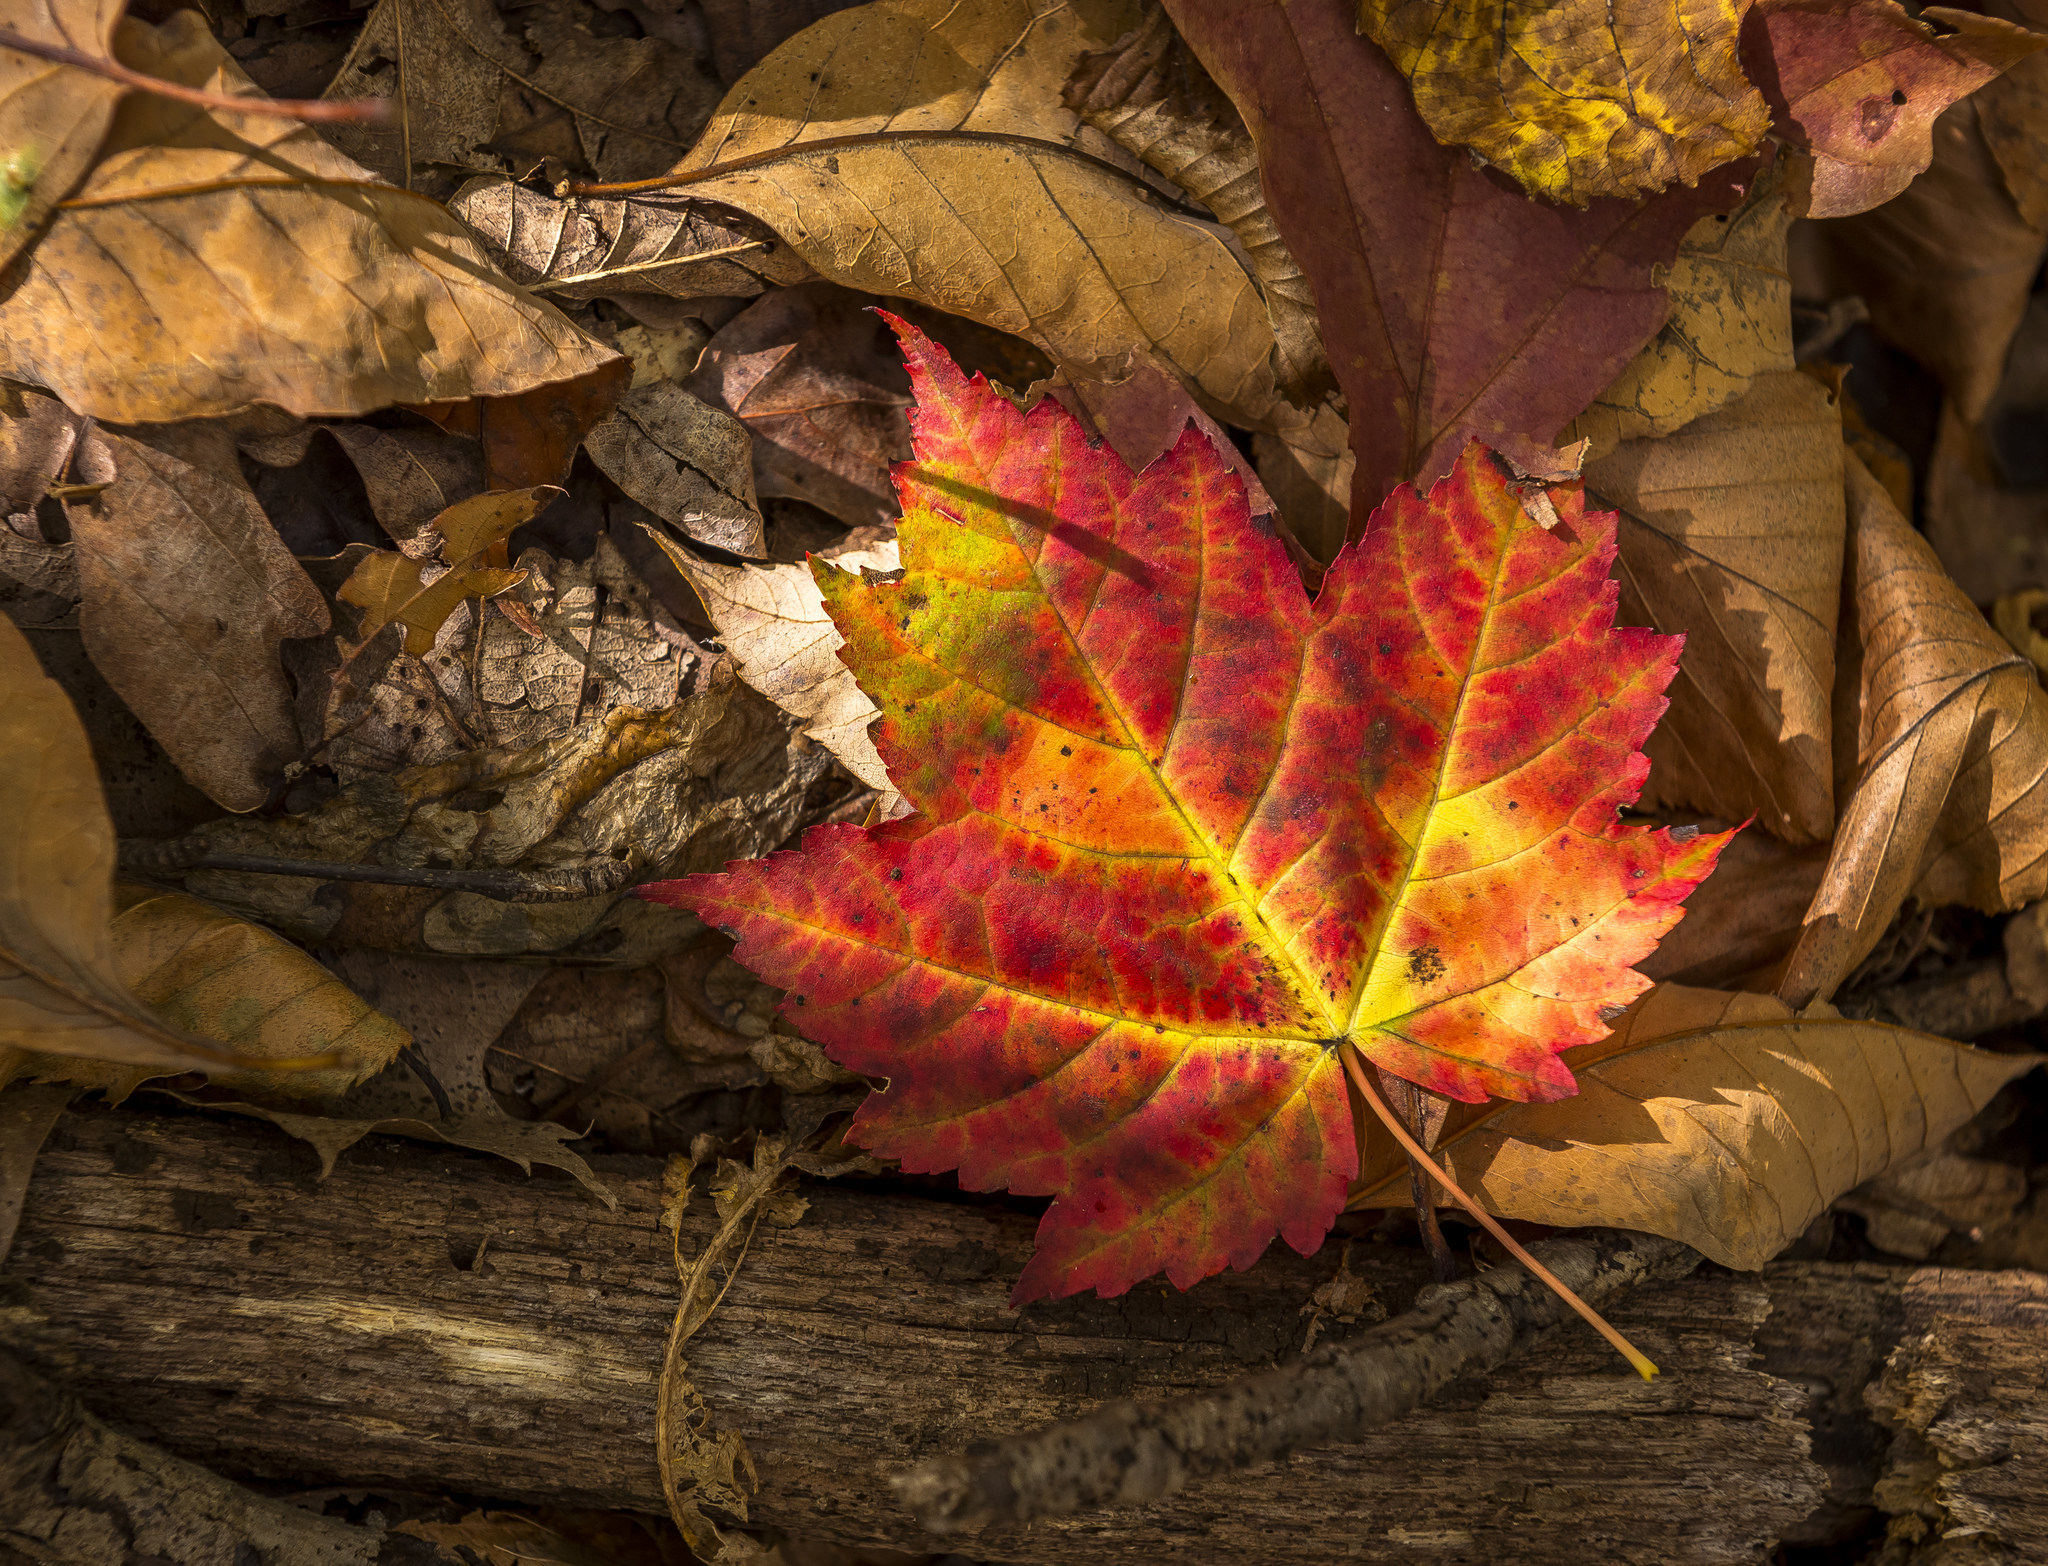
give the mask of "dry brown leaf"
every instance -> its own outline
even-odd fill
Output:
[[[1459,1183],[1499,1216],[1560,1225],[1610,1225],[1680,1239],[1726,1267],[1760,1269],[1838,1197],[1941,1141],[1984,1106],[2001,1085],[2040,1064],[2041,1056],[1997,1054],[1888,1025],[1841,1019],[1825,1006],[1799,1017],[1773,997],[1664,984],[1636,1004],[1606,1040],[1565,1052],[1579,1083],[1578,1095],[1546,1104],[1453,1105],[1434,1151]],[[1377,1125],[1367,1127],[1356,1206],[1403,1206],[1411,1200],[1406,1156]]]
[[[571,300],[608,295],[656,294],[679,298],[753,297],[768,287],[799,284],[816,277],[809,265],[768,226],[742,212],[708,203],[682,203],[666,198],[560,200],[501,178],[477,178],[460,187],[448,205],[484,245],[492,260],[518,283]]]
[[[1603,455],[1621,441],[1666,435],[1737,397],[1757,376],[1794,368],[1787,235],[1792,216],[1780,164],[1761,172],[1741,205],[1730,213],[1705,216],[1687,234],[1665,285],[1671,301],[1670,319],[1638,356],[1566,431],[1563,440],[1589,438],[1592,458]]]
[[[1219,419],[1248,428],[1271,427],[1293,411],[1280,396],[1272,370],[1273,333],[1258,289],[1218,230],[1173,213],[1142,183],[1080,154],[1019,137],[903,132],[817,147],[804,146],[686,186],[691,194],[737,206],[775,228],[822,276],[855,290],[912,299],[1024,338],[1043,350],[1074,379],[1119,377],[1134,350],[1147,350],[1174,371]]]
[[[2008,1222],[2028,1196],[2028,1177],[2025,1169],[1936,1149],[1905,1162],[1840,1199],[1836,1209],[1864,1218],[1868,1241],[1879,1249],[1925,1261],[1951,1237],[1982,1239],[1984,1230]]]
[[[629,390],[614,413],[585,437],[585,448],[599,468],[633,499],[693,540],[742,555],[760,556],[766,547],[748,431],[728,413],[664,379]]]
[[[202,110],[139,94],[122,105],[97,166],[53,221],[0,307],[0,372],[49,387],[71,408],[111,422],[166,422],[270,403],[302,415],[351,415],[394,403],[504,397],[626,366],[552,308],[524,294],[495,272],[474,238],[436,202],[373,184],[367,172],[300,123]],[[197,12],[180,12],[155,30],[132,20],[121,24],[123,55],[140,69],[216,93],[254,94],[254,88],[208,33]]]
[[[496,8],[485,0],[379,0],[322,95],[330,100],[401,99],[400,112],[381,124],[337,124],[325,133],[348,156],[391,184],[411,189],[416,172],[427,163],[470,168],[491,161],[485,149],[496,129],[506,64],[524,71],[532,62],[506,32]]]
[[[8,805],[0,815],[0,1078],[11,1078],[30,1054],[64,1056],[170,1072],[236,1064],[233,1050],[177,1031],[157,1019],[121,981],[112,935],[115,840],[83,729],[62,689],[44,675],[25,636],[0,615],[0,790]]]
[[[687,387],[698,396],[735,414],[753,435],[753,472],[760,496],[805,500],[852,528],[892,522],[898,511],[890,464],[909,458],[909,383],[893,338],[863,297],[823,282],[777,290],[734,317],[712,337]],[[735,551],[759,556],[759,547]]]
[[[245,812],[265,804],[283,768],[303,754],[290,689],[278,654],[282,640],[319,635],[328,628],[328,608],[313,583],[284,546],[242,477],[232,437],[216,424],[100,432],[91,438],[111,456],[113,483],[95,497],[68,507],[83,593],[81,620],[87,650],[108,681],[190,780],[226,808]]]
[[[1757,830],[1740,832],[1722,852],[1715,872],[1688,897],[1683,920],[1661,939],[1656,950],[1635,966],[1651,979],[1708,987],[1768,991],[1775,985],[1781,963],[1798,938],[1808,908],[1824,874],[1829,852],[1826,843],[1793,846]],[[1711,817],[1694,821],[1701,831],[1721,831],[1736,823]]]
[[[1348,422],[1328,404],[1318,409],[1310,427],[1283,435],[1255,434],[1252,452],[1260,480],[1275,502],[1290,531],[1317,561],[1328,565],[1348,535],[1356,458],[1350,447]]]
[[[1694,807],[1738,822],[1754,814],[1768,831],[1795,843],[1824,840],[1834,826],[1831,707],[1844,530],[1842,425],[1834,401],[1819,382],[1794,370],[1760,375],[1743,396],[1661,440],[1629,440],[1585,470],[1589,491],[1621,511],[1619,569],[1622,620],[1688,636],[1666,714],[1644,748],[1652,761],[1644,808]]]
[[[73,463],[86,422],[53,398],[33,388],[0,381],[0,574],[42,595],[76,606],[80,593],[75,549],[62,522],[62,506],[50,493]],[[24,605],[13,601],[7,608],[18,624],[47,623],[46,615],[24,616]]]
[[[1530,192],[1582,207],[1594,196],[1635,197],[1686,182],[1755,150],[1770,127],[1770,112],[1737,60],[1740,23],[1747,6],[1732,0],[1569,0],[1536,6],[1501,0],[1362,0],[1360,29],[1380,44],[1413,87],[1417,109],[1439,142],[1472,148],[1478,156],[1514,175]]]
[[[1829,296],[1859,295],[1866,301],[1874,328],[1913,355],[1939,378],[1967,421],[1980,418],[1996,391],[2006,357],[2048,247],[2048,223],[2023,219],[1981,129],[1975,97],[1947,109],[1935,125],[1933,163],[1900,195],[1872,211],[1814,225]]]
[[[1275,335],[1275,371],[1281,390],[1299,407],[1322,403],[1337,386],[1324,349],[1314,296],[1265,205],[1255,149],[1238,111],[1179,37],[1157,4],[1146,10],[1141,24],[1109,49],[1083,54],[1065,90],[1064,101],[1089,125],[1208,207],[1236,236],[1262,289]]]
[[[2048,701],[2031,663],[2010,648],[1947,575],[1936,556],[1854,455],[1847,455],[1848,534],[1836,736],[1836,772],[1843,787],[1853,766],[1858,781],[1840,811],[1831,861],[1777,993],[1796,1007],[1827,997],[1882,934],[1909,892],[1927,905],[1966,903],[1988,912],[2018,906],[2048,891]]]
[[[837,759],[855,777],[881,795],[877,812],[884,819],[899,812],[901,803],[867,729],[878,710],[836,654],[844,642],[827,611],[809,565],[726,565],[701,558],[657,535],[657,541],[700,598],[744,681],[804,725],[803,732]],[[837,551],[818,557],[839,570],[890,572],[899,568],[894,539],[855,552]]]
[[[69,1085],[17,1083],[0,1086],[0,1264],[4,1264],[13,1242],[37,1158],[44,1143],[74,1094]]]
[[[105,77],[10,50],[0,49],[0,186],[0,266],[5,266],[35,235],[55,204],[70,192],[90,166],[125,88]],[[47,0],[41,4],[10,8],[6,24],[26,38],[101,59],[111,55],[113,34],[124,7],[121,0]]]
[[[2048,229],[2048,55],[2035,54],[2017,62],[1973,95],[1983,136],[1996,159],[2024,221],[2035,228]],[[2041,33],[2048,33],[2048,0],[1994,0],[1982,7],[1985,12]]]
[[[1104,49],[1139,23],[1139,0],[987,0],[966,7],[949,0],[880,0],[835,14],[791,38],[734,86],[676,172],[692,172],[824,139],[881,134],[962,132],[1025,136],[1047,143],[1082,146],[1079,121],[1061,100],[1061,90],[1083,50]]]
[[[1926,538],[1967,597],[1979,603],[1994,601],[2015,584],[2048,582],[2048,488],[2010,489],[2002,483],[1985,429],[1966,422],[1953,400],[1944,403],[1925,477],[1922,514]]]
[[[434,518],[458,501],[485,489],[482,455],[476,443],[435,428],[409,427],[390,429],[352,422],[330,425],[327,430],[346,452],[362,480],[377,521],[398,544],[400,552],[416,559],[431,558],[439,544],[430,526]]]

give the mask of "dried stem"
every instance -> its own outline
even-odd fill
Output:
[[[1564,1301],[1620,1352],[1646,1381],[1658,1374],[1656,1366],[1603,1318],[1539,1262],[1449,1176],[1403,1126],[1368,1079],[1356,1051],[1347,1045],[1343,1051],[1344,1063],[1354,1085],[1411,1159],[1421,1164],[1452,1198],[1472,1215],[1511,1255]]]
[[[211,93],[141,73],[108,58],[92,56],[67,47],[28,38],[10,28],[0,27],[0,47],[92,73],[134,89],[215,112],[228,112],[319,123],[381,123],[390,116],[389,105],[382,99],[341,100],[284,100],[261,97]]]

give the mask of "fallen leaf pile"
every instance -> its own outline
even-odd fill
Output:
[[[353,7],[60,5],[7,20],[0,86],[0,1076],[268,1118],[333,1161],[372,1132],[441,1140],[602,1183],[583,1150],[670,1154],[818,1123],[812,1108],[868,1095],[851,1137],[903,1168],[1054,1199],[1020,1298],[1197,1278],[1426,1190],[1343,1066],[1351,1058],[1460,1184],[1503,1217],[1657,1231],[1748,1268],[1848,1213],[1869,1245],[1936,1260],[2017,1210],[2015,1174],[1959,1129],[2035,1059],[2048,889],[2048,3],[1909,10],[1891,1],[877,0],[381,0]]]

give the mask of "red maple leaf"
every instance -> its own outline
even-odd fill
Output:
[[[1252,524],[1239,482],[1196,431],[1138,475],[1048,398],[1027,415],[899,322],[913,381],[915,462],[900,467],[902,579],[886,582],[818,572],[851,669],[881,709],[875,742],[916,815],[876,828],[814,828],[801,850],[643,889],[736,935],[738,960],[788,992],[784,1012],[847,1069],[888,1080],[856,1117],[853,1139],[917,1172],[956,1169],[966,1187],[1056,1195],[1015,1298],[1122,1289],[1162,1268],[1178,1286],[1257,1259],[1276,1233],[1309,1252],[1342,1208],[1357,1156],[1339,1051],[1454,1098],[1556,1099],[1575,1090],[1559,1051],[1604,1036],[1615,1011],[1649,986],[1630,966],[1653,948],[1727,839],[1618,824],[1648,770],[1639,748],[1663,709],[1681,639],[1614,625],[1614,517],[1585,510],[1576,484],[1547,490],[1559,522],[1546,532],[1498,461],[1475,442],[1426,499],[1404,485],[1335,561],[1312,604],[1276,538]]]

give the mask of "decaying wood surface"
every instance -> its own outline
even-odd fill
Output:
[[[718,1424],[745,1437],[762,1478],[751,1521],[810,1537],[1021,1561],[1290,1560],[1740,1562],[1877,1500],[1931,1544],[1966,1511],[1989,1540],[2039,1541],[2047,1482],[2042,1334],[2000,1327],[2044,1312],[2041,1278],[1790,1264],[1758,1278],[1710,1271],[1615,1306],[1612,1316],[1667,1372],[1645,1386],[1588,1331],[1569,1327],[1537,1354],[1464,1384],[1395,1427],[1135,1509],[938,1542],[917,1530],[887,1483],[908,1462],[1085,1412],[1107,1397],[1166,1398],[1266,1368],[1300,1349],[1343,1247],[1304,1260],[1286,1252],[1181,1296],[1154,1282],[1120,1298],[1006,1309],[1035,1223],[1008,1208],[814,1186],[811,1211],[794,1229],[759,1231],[736,1284],[689,1352],[691,1378]],[[122,1428],[235,1474],[310,1484],[385,1485],[660,1511],[652,1442],[655,1372],[676,1292],[652,1161],[610,1160],[615,1214],[545,1172],[532,1178],[484,1156],[372,1137],[322,1183],[311,1151],[255,1124],[90,1109],[65,1115],[37,1167],[0,1294],[5,1331]],[[1347,1266],[1394,1313],[1428,1280],[1420,1254],[1352,1243]],[[1898,1414],[1868,1415],[1861,1391],[1901,1363]],[[1947,1465],[1961,1418],[1986,1457],[1967,1471]],[[1350,1288],[1352,1322],[1322,1317],[1324,1334],[1362,1332],[1377,1316]],[[685,1226],[692,1243],[709,1229],[707,1204]],[[1930,1451],[1939,1475],[1904,1482]]]

